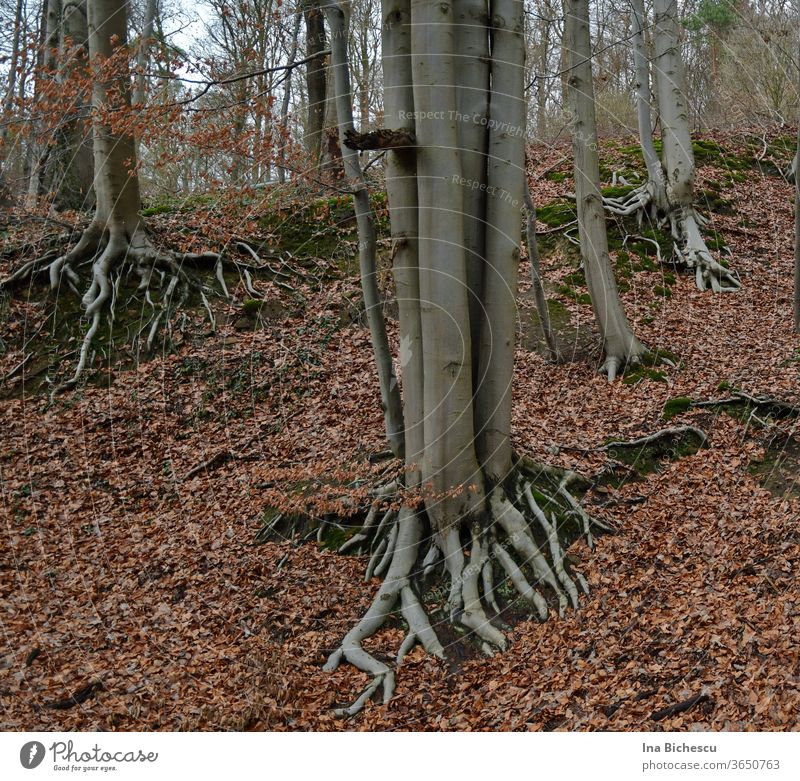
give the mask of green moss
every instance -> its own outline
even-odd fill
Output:
[[[550,181],[557,182],[563,182],[568,178],[568,174],[565,172],[560,172],[554,171],[548,173],[545,178]]]
[[[692,401],[691,397],[679,396],[666,401],[662,410],[662,418],[665,420],[669,420],[677,415],[681,414],[690,408]]]
[[[630,466],[641,476],[660,470],[662,463],[667,460],[672,461],[697,453],[704,444],[704,440],[692,431],[661,437],[653,442],[638,446],[614,446],[615,440],[608,440],[606,444],[609,455],[614,459]]]
[[[255,316],[259,313],[263,303],[261,300],[255,299],[246,299],[242,305],[242,312],[247,315],[251,316]]]
[[[565,199],[560,199],[537,208],[537,220],[550,227],[557,228],[568,224],[575,221],[577,217],[575,206],[573,202]]]
[[[666,383],[667,379],[666,374],[663,372],[647,366],[639,366],[626,373],[623,379],[623,384],[632,385],[644,380]]]
[[[602,196],[606,198],[621,198],[631,193],[635,189],[635,185],[621,185],[619,186],[608,186],[601,189]]]
[[[709,188],[701,191],[697,193],[697,202],[707,209],[716,213],[725,214],[732,214],[734,210],[734,206],[733,201],[720,195],[719,192]]]
[[[659,285],[655,285],[653,289],[654,293],[658,296],[665,298],[672,298],[672,292],[670,288]]]
[[[166,204],[159,204],[142,210],[141,215],[144,217],[148,217],[167,213],[171,213],[175,211],[174,205]]]

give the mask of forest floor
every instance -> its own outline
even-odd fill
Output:
[[[317,520],[342,511],[345,482],[377,478],[395,465],[374,456],[384,450],[380,405],[353,259],[357,239],[345,200],[298,197],[281,208],[250,204],[236,214],[212,201],[156,205],[148,211],[156,235],[176,246],[213,247],[219,235],[250,237],[288,273],[254,278],[266,301],[250,300],[235,275],[228,275],[233,301],[215,300],[216,332],[192,309],[172,349],[139,361],[129,338],[146,326],[147,308],[134,296],[99,346],[88,383],[48,401],[48,389],[75,366],[78,300],[67,290],[56,298],[37,282],[3,298],[0,479],[4,520],[0,560],[0,727],[7,730],[519,729],[542,730],[797,730],[800,710],[800,497],[796,419],[751,406],[696,407],[688,401],[728,397],[737,390],[800,404],[800,339],[792,334],[793,190],[778,173],[793,153],[787,131],[764,140],[744,134],[698,142],[699,188],[712,220],[709,241],[742,277],[741,293],[698,293],[692,278],[653,259],[653,246],[609,221],[613,257],[627,312],[643,342],[674,357],[675,366],[653,365],[610,384],[596,372],[601,358],[575,248],[558,233],[570,220],[568,148],[534,149],[534,193],[540,208],[543,271],[565,361],[555,366],[544,358],[523,262],[514,410],[515,447],[524,454],[592,476],[610,468],[617,479],[596,484],[585,498],[592,512],[620,528],[589,547],[577,541],[570,552],[592,588],[578,610],[543,623],[519,621],[507,652],[486,660],[455,639],[447,663],[413,650],[399,670],[396,695],[389,706],[370,704],[353,720],[335,719],[330,710],[352,701],[367,679],[348,666],[327,674],[321,664],[373,598],[378,581],[363,584],[364,559],[336,554],[314,541]],[[630,439],[678,424],[693,424],[708,433],[708,446],[696,452],[639,452],[639,462],[600,449],[612,438]],[[49,222],[11,222],[5,231],[1,275],[39,251],[62,230]],[[304,515],[311,540],[263,538],[277,508]],[[635,149],[615,141],[602,149],[605,177],[637,169]],[[394,653],[403,629],[390,625],[366,645],[379,655]],[[386,250],[384,198],[375,197]],[[386,303],[392,340],[396,338],[395,308]],[[391,299],[391,276],[385,268],[381,284]]]

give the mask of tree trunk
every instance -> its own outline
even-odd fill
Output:
[[[184,300],[191,283],[205,297],[200,285],[190,279],[184,267],[196,262],[223,261],[214,253],[174,255],[158,252],[153,245],[140,215],[140,197],[134,141],[131,132],[118,130],[108,123],[108,115],[123,116],[130,111],[130,76],[126,46],[127,21],[126,16],[127,0],[89,0],[88,42],[92,72],[94,183],[97,203],[93,219],[74,247],[53,261],[49,255],[29,261],[0,283],[0,287],[43,273],[48,275],[52,289],[59,289],[63,279],[74,290],[81,280],[75,268],[92,257],[91,281],[81,301],[90,324],[81,345],[77,366],[73,378],[52,393],[77,383],[89,361],[90,349],[104,315],[113,321],[116,293],[123,274],[131,272],[141,278],[139,289],[153,308],[147,345],[149,350],[161,321],[168,321],[172,309]],[[157,305],[150,300],[150,291],[156,269],[161,273],[161,297]]]
[[[680,25],[677,0],[654,0],[655,55],[654,66],[662,131],[663,153],[663,166],[666,176],[666,193],[674,235],[681,240],[680,258],[685,265],[694,271],[697,287],[702,290],[710,288],[715,292],[740,289],[739,280],[714,259],[704,242],[694,204],[695,165],[690,130],[685,78],[680,46]]]
[[[536,210],[529,184],[526,183],[525,194],[525,200],[527,216],[526,229],[527,247],[532,288],[542,330],[549,352],[551,361],[558,361],[560,357],[555,333],[552,328],[541,272],[536,234]]]
[[[158,0],[147,0],[142,31],[137,53],[137,72],[134,81],[134,88],[131,103],[135,106],[144,106],[146,102],[148,77],[147,71],[150,65],[150,52],[153,41]]]
[[[352,706],[337,713],[354,714],[382,685],[384,702],[394,690],[394,669],[365,651],[361,643],[381,627],[397,605],[409,631],[398,652],[398,665],[415,642],[437,657],[445,654],[421,597],[431,589],[430,577],[443,580],[434,602],[446,612],[436,619],[458,625],[486,654],[506,647],[494,578],[508,579],[531,612],[544,621],[549,605],[534,584],[550,593],[561,612],[578,601],[576,582],[586,587],[580,575],[567,572],[562,531],[540,505],[543,494],[531,486],[547,474],[550,511],[574,513],[588,534],[590,520],[567,490],[570,477],[516,457],[511,449],[511,392],[516,315],[515,303],[524,192],[524,128],[525,124],[523,6],[522,0],[495,0],[490,18],[471,3],[431,3],[426,0],[382,0],[386,135],[391,136],[386,167],[399,312],[406,466],[400,485],[380,487],[362,528],[341,547],[371,553],[366,575],[385,577],[373,603],[329,659],[325,669],[335,669],[344,659],[373,677]],[[465,111],[468,83],[484,95],[472,96],[483,138],[461,128],[477,118]],[[469,224],[485,218],[483,251],[471,254]],[[483,63],[468,61],[481,50],[490,52],[487,77],[478,79]],[[480,286],[470,287],[469,258],[478,261]],[[479,296],[479,323],[472,323],[469,296]],[[333,27],[334,14],[341,12],[332,0],[326,11]],[[480,199],[466,196],[474,188],[485,195]],[[341,55],[334,54],[334,68],[341,70]],[[482,155],[489,164],[472,166]],[[473,181],[465,173],[474,170],[479,178]]]
[[[568,0],[565,25],[567,46],[571,56],[569,86],[573,122],[572,129],[575,183],[580,243],[585,272],[596,320],[602,337],[605,360],[602,369],[611,381],[629,363],[637,363],[646,351],[634,335],[620,300],[609,257],[604,209],[599,185],[600,181],[597,137],[591,61],[591,44],[589,26],[588,0]]]
[[[348,133],[353,131],[352,96],[347,59],[347,28],[344,12],[338,4],[327,3],[322,6],[331,34],[331,68],[334,78],[334,92],[337,103],[337,112],[345,172],[353,188],[353,199],[358,227],[359,243],[360,274],[365,306],[378,373],[386,431],[392,452],[398,459],[404,456],[403,417],[399,388],[395,374],[384,321],[380,293],[377,282],[377,247],[375,225],[367,188],[358,159],[358,153],[343,143]]]
[[[711,255],[702,236],[701,227],[706,222],[696,211],[694,204],[695,165],[690,132],[684,68],[680,48],[680,27],[677,0],[654,0],[654,29],[655,51],[653,67],[662,131],[663,154],[660,162],[654,147],[650,114],[650,77],[644,37],[645,21],[643,0],[633,0],[632,7],[634,17],[633,42],[637,85],[636,96],[639,133],[648,176],[647,182],[622,198],[606,198],[603,205],[610,211],[621,216],[637,215],[639,221],[646,213],[659,225],[669,224],[675,243],[677,260],[694,272],[697,286],[702,290],[709,288],[716,292],[738,290],[741,285],[738,279]]]
[[[290,140],[288,125],[291,90],[292,72],[288,70],[285,80],[280,116],[278,157],[276,163],[279,184],[284,184],[286,176],[286,168],[285,164],[287,149]],[[295,16],[290,50],[288,60],[289,64],[293,64],[297,56],[298,42],[301,16],[299,12]]]
[[[795,174],[794,178],[795,188],[795,252],[794,275],[794,324],[795,332],[800,333],[800,171],[797,170],[797,165],[800,160],[800,119],[799,117],[798,128],[798,142],[796,154],[794,159],[795,163]],[[800,80],[799,85],[798,94],[800,94]]]
[[[308,107],[308,116],[305,137],[306,147],[311,157],[311,169],[316,168],[321,158],[323,141],[322,134],[325,117],[327,82],[325,63],[325,56],[320,53],[325,51],[327,46],[324,19],[318,3],[313,0],[305,0],[303,5],[306,24],[306,58],[318,55],[307,64],[306,71],[306,79]]]

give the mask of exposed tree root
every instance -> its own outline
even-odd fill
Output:
[[[649,353],[648,349],[635,337],[627,344],[623,343],[611,344],[608,340],[605,346],[605,359],[599,370],[599,374],[605,374],[607,378],[611,383],[628,368],[635,368],[641,364]]]
[[[707,439],[706,433],[697,427],[686,425],[685,426],[669,427],[648,435],[631,440],[614,440],[606,443],[601,449],[606,450],[618,448],[627,448],[642,447],[664,438],[672,438],[692,434],[699,440],[702,446],[706,443]]]
[[[153,348],[156,337],[163,327],[171,337],[173,315],[186,301],[191,291],[198,292],[214,329],[216,324],[206,294],[209,290],[190,269],[203,265],[212,266],[224,297],[230,297],[223,275],[223,257],[217,253],[181,253],[158,251],[144,228],[140,227],[129,237],[125,230],[112,225],[105,229],[94,221],[85,229],[75,247],[60,255],[50,253],[27,262],[0,283],[0,289],[40,276],[48,277],[51,290],[59,290],[63,282],[78,296],[81,279],[77,269],[91,260],[91,280],[81,299],[89,326],[82,340],[73,377],[52,390],[51,396],[76,385],[82,376],[90,359],[93,342],[105,318],[110,323],[114,322],[118,306],[120,288],[123,277],[139,277],[136,293],[142,295],[151,310],[151,316],[139,331],[139,337],[149,353]],[[252,284],[252,278],[245,268],[245,286],[252,297],[260,297]],[[158,300],[154,300],[152,294],[155,289],[159,291]]]
[[[602,199],[606,210],[618,216],[629,217],[635,214],[640,228],[646,216],[652,224],[663,228],[669,223],[673,241],[674,261],[694,273],[696,284],[699,290],[711,290],[715,292],[729,292],[741,289],[741,282],[735,274],[714,259],[703,238],[700,228],[708,222],[693,207],[671,208],[664,206],[667,198],[659,196],[659,185],[649,180],[646,184],[636,188],[624,197]],[[662,261],[660,247],[657,252],[658,260]]]
[[[446,651],[433,626],[429,614],[472,640],[483,653],[490,655],[507,647],[502,614],[513,603],[526,605],[526,611],[544,622],[554,607],[562,617],[569,607],[577,608],[580,590],[588,594],[588,584],[579,573],[571,571],[564,550],[579,535],[591,542],[592,521],[568,488],[579,479],[574,473],[543,467],[526,459],[519,459],[513,476],[490,491],[483,515],[442,531],[432,531],[423,510],[404,506],[396,510],[396,497],[386,494],[372,506],[360,530],[339,548],[340,552],[362,552],[368,555],[367,579],[385,572],[383,583],[369,609],[330,656],[323,669],[333,671],[345,660],[372,678],[352,705],[335,710],[338,716],[354,716],[380,689],[383,703],[389,702],[395,687],[395,669],[417,643],[433,656],[445,658]],[[379,630],[397,608],[408,631],[399,648],[394,668],[363,649],[363,642]]]

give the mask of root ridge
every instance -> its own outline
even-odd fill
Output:
[[[379,492],[360,530],[339,547],[340,552],[359,552],[368,557],[367,574],[371,577],[386,573],[369,609],[345,636],[337,649],[330,655],[323,669],[332,672],[344,661],[372,677],[369,683],[351,705],[334,709],[338,716],[354,716],[371,698],[378,697],[387,704],[396,688],[396,670],[417,643],[431,656],[445,660],[447,652],[429,616],[435,613],[437,625],[447,624],[488,656],[508,648],[502,613],[514,604],[526,606],[522,612],[544,622],[551,613],[551,604],[563,617],[569,608],[578,609],[580,592],[589,593],[585,579],[570,568],[565,551],[569,542],[581,535],[591,544],[593,522],[569,489],[576,475],[535,465],[527,459],[520,459],[511,478],[490,490],[483,515],[439,532],[431,531],[424,511],[408,507],[381,509],[381,501],[391,501],[392,496]],[[401,618],[407,629],[393,668],[364,649],[363,641],[376,634],[393,614]],[[564,526],[573,525],[572,538],[565,536]],[[546,475],[549,489],[542,488],[542,475]]]

